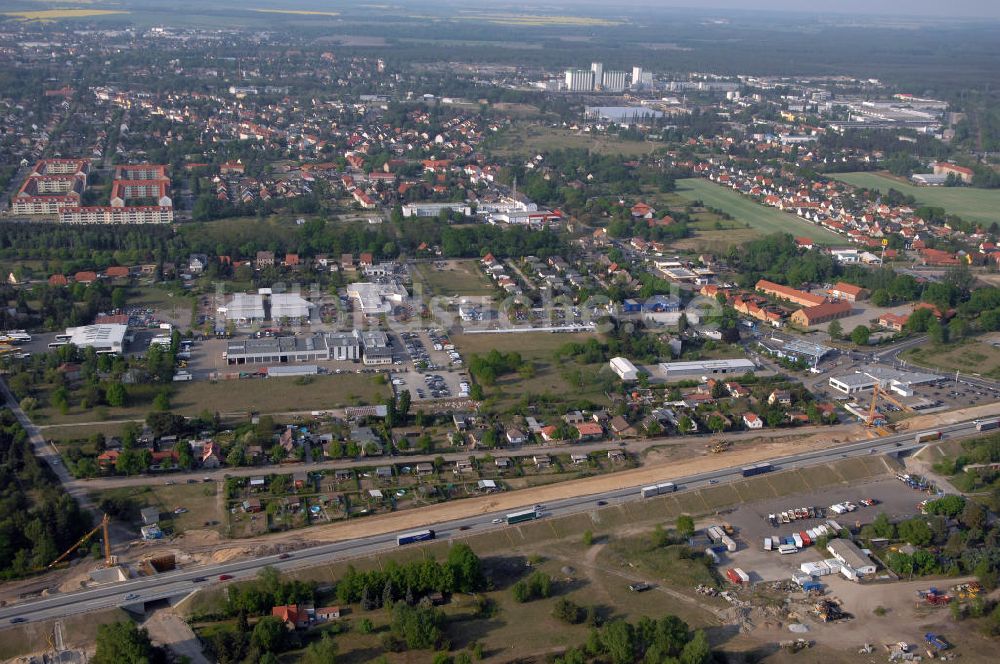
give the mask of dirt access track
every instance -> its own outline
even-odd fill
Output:
[[[190,550],[210,546],[212,562],[219,562],[250,554],[260,555],[261,544],[295,546],[348,540],[422,528],[436,524],[484,514],[512,510],[530,505],[607,492],[629,487],[665,481],[724,468],[748,465],[787,455],[823,449],[831,446],[831,439],[825,435],[816,435],[796,441],[782,440],[722,454],[679,461],[666,461],[638,469],[511,492],[467,499],[428,507],[282,533],[243,542],[221,540],[215,532],[209,536],[199,531],[191,531],[174,541],[175,548]],[[914,430],[946,425],[975,418],[1000,414],[1000,402],[946,413],[914,417],[907,421],[907,429]],[[868,432],[859,427],[855,435],[847,437],[839,443],[868,440]]]

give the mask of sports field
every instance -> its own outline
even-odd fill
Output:
[[[919,187],[878,173],[859,172],[853,173],[836,174],[832,177],[854,186],[875,189],[885,193],[890,188],[914,197],[919,204],[945,208],[948,213],[955,214],[967,220],[990,223],[1000,220],[1000,190],[975,189],[966,187]]]
[[[722,210],[731,215],[739,223],[747,223],[764,234],[779,233],[787,233],[812,239],[815,243],[828,245],[843,244],[846,240],[833,233],[791,214],[778,211],[760,204],[733,191],[700,178],[678,180],[676,193],[690,200],[700,200],[706,206]]]

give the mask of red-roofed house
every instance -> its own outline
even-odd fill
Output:
[[[61,274],[55,274],[50,276],[47,283],[51,286],[65,286],[68,284],[68,280],[66,276]]]
[[[122,266],[113,266],[107,268],[105,271],[105,276],[109,278],[125,278],[129,277],[130,272],[128,267]]]
[[[583,441],[600,439],[604,433],[603,429],[600,424],[593,422],[584,422],[574,425],[579,435],[579,440]]]
[[[74,281],[78,283],[90,284],[98,280],[98,276],[95,272],[91,271],[79,271],[74,276]]]
[[[810,250],[815,246],[813,241],[811,239],[803,237],[796,237],[795,242],[798,247]]]
[[[878,324],[883,327],[897,332],[902,331],[908,319],[908,316],[902,316],[891,313],[886,313],[879,317]]]
[[[966,183],[971,183],[975,172],[968,168],[944,162],[939,162],[934,164],[933,173],[936,175],[955,175]]]
[[[763,421],[755,414],[751,412],[746,412],[742,418],[745,426],[749,429],[763,429]]]
[[[844,300],[852,302],[862,299],[867,295],[867,291],[861,287],[843,282],[838,282],[828,291],[831,297],[840,300]]]
[[[277,617],[283,622],[287,629],[292,630],[304,628],[308,626],[309,622],[308,616],[305,609],[297,605],[285,605],[281,606],[276,606],[272,608],[272,616]]]

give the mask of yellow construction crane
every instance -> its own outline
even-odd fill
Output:
[[[899,401],[880,388],[880,384],[876,383],[873,389],[872,398],[867,419],[865,423],[867,427],[875,427],[877,421],[876,417],[878,413],[877,408],[877,404],[879,397],[905,411],[912,412],[910,407]]]
[[[82,537],[71,547],[46,567],[50,569],[61,562],[85,543],[96,533],[100,530],[103,530],[103,545],[105,566],[111,567],[115,562],[114,558],[111,553],[109,530],[110,517],[105,513],[100,522],[90,531]]]

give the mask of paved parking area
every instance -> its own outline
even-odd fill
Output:
[[[404,390],[409,390],[412,400],[445,399],[458,398],[462,396],[461,383],[468,382],[468,377],[464,372],[441,370],[442,371],[392,373],[393,387],[397,394]]]
[[[894,478],[885,478],[870,482],[777,498],[743,506],[730,513],[705,523],[709,525],[726,521],[736,528],[737,552],[722,554],[720,567],[740,566],[756,581],[786,580],[804,562],[821,560],[830,556],[810,546],[795,554],[782,556],[775,551],[763,551],[763,538],[771,536],[789,536],[794,532],[810,529],[831,519],[845,527],[857,527],[872,522],[879,513],[884,512],[893,520],[908,518],[918,513],[917,504],[929,495],[913,490]],[[809,506],[827,508],[825,518],[803,519],[773,527],[767,519],[769,514]],[[828,509],[830,505],[848,500],[859,506],[855,512],[838,515]],[[869,508],[860,504],[861,498],[873,498],[879,501],[878,505]]]

